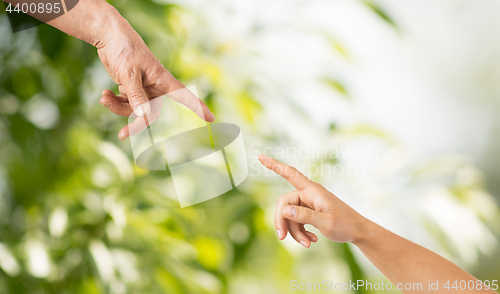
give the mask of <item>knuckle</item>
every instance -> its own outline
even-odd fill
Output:
[[[287,168],[291,176],[297,175],[299,172],[295,167],[287,166]]]
[[[283,206],[284,200],[284,196],[280,196],[277,201],[277,205],[278,207]]]
[[[283,168],[280,166],[276,166],[278,167],[280,171],[284,171],[281,173],[288,179],[289,179],[297,175],[298,171],[296,168],[290,166],[286,166]]]
[[[163,89],[168,93],[176,91],[183,88],[184,86],[173,76],[169,70],[164,67],[160,68],[161,73],[155,84],[159,87]]]
[[[127,77],[131,80],[133,81],[138,79],[137,75],[138,71],[134,66],[130,66],[132,67],[128,67],[127,72]]]
[[[323,199],[325,199],[329,198],[329,195],[328,190],[325,189],[321,184],[317,183],[313,182],[315,183],[311,186],[311,192],[315,193],[319,197]]]
[[[144,99],[145,98],[144,95],[143,91],[142,91],[138,89],[132,89],[128,95],[130,101],[134,102],[138,102]]]
[[[275,166],[271,166],[271,169],[276,173],[281,175],[282,173],[283,175],[281,167],[277,166],[279,165],[273,165]]]

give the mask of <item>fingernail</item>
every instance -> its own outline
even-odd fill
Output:
[[[306,248],[308,248],[307,243],[304,241],[300,241],[299,243]]]
[[[150,108],[149,103],[144,103],[139,105],[135,108],[134,112],[138,117],[142,117],[142,116],[146,115],[146,116],[150,114]]]
[[[265,159],[263,160],[268,159],[270,158],[268,157],[267,156],[263,154],[259,154],[259,158],[261,159]]]
[[[111,106],[111,104],[109,103],[104,103],[103,106],[109,109]]]
[[[276,230],[277,234],[279,239],[281,239],[281,234],[280,230]]]
[[[285,208],[284,206],[283,213],[286,215],[284,216],[291,217],[295,217],[296,215],[296,207],[294,206],[286,206]]]

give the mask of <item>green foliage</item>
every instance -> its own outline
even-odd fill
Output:
[[[398,29],[398,27],[396,23],[393,19],[379,4],[374,1],[364,1],[363,3],[383,20],[391,26],[396,29]]]
[[[334,79],[328,78],[329,79],[325,79],[325,83],[330,87],[338,92],[345,97],[349,98],[349,94],[344,84]]]
[[[47,25],[15,34],[0,32],[0,261],[11,255],[13,262],[8,266],[2,265],[0,271],[0,293],[232,293],[287,293],[289,281],[299,275],[298,264],[309,258],[318,262],[316,273],[327,267],[328,254],[339,257],[338,264],[348,267],[352,279],[366,278],[348,246],[339,244],[305,255],[296,254],[278,242],[268,214],[274,208],[273,191],[269,184],[256,181],[241,189],[235,189],[217,198],[188,208],[180,209],[168,173],[142,170],[135,166],[128,141],[118,141],[117,133],[127,120],[111,114],[97,102],[102,88],[117,89],[100,64],[94,48]],[[230,106],[233,117],[255,132],[253,136],[272,145],[281,134],[272,135],[261,128],[257,121],[263,110],[262,103],[253,97],[251,82],[231,83],[231,77],[221,69],[216,60],[231,50],[231,44],[212,45],[208,42],[193,42],[190,24],[196,18],[181,7],[156,1],[137,1],[111,1],[137,30],[164,65],[185,84],[203,85],[207,105],[219,116]],[[382,131],[370,126],[360,126],[345,130],[332,123],[329,131],[336,134],[386,136]],[[41,105],[52,110],[53,124],[43,125],[32,112],[28,105]],[[348,88],[338,81],[330,79],[325,82],[344,96],[349,97]],[[395,27],[393,20],[374,4],[369,4],[376,13]],[[347,58],[349,54],[340,43],[332,41],[332,46]],[[3,13],[0,23],[6,26],[7,20]]]

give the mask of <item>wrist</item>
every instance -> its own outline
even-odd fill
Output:
[[[371,221],[363,217],[362,218],[358,225],[357,235],[355,239],[353,239],[351,243],[359,248],[365,245],[370,243],[377,235],[376,230],[377,232],[378,226],[378,225]]]
[[[119,27],[121,22],[125,21],[126,22],[116,9],[111,5],[105,1],[80,0],[78,4],[69,12],[62,16],[48,22],[46,23],[70,35],[86,42],[98,48],[102,48],[106,43],[110,33],[112,31]]]
[[[98,49],[102,49],[107,46],[112,47],[114,51],[120,52],[123,47],[134,47],[137,49],[143,45],[146,46],[143,40],[140,36],[132,27],[126,19],[122,17],[116,9],[110,5],[113,11],[112,16],[107,21],[103,27],[102,33],[100,37],[99,42],[94,45]]]
[[[103,8],[106,13],[99,13],[100,17],[97,19],[95,21],[94,27],[96,32],[93,37],[88,43],[89,43],[98,49],[104,48],[107,44],[112,43],[119,37],[116,36],[121,36],[126,29],[129,28],[131,29],[130,25],[112,5],[105,3]]]

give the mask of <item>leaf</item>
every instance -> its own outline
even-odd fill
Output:
[[[397,30],[398,30],[398,26],[397,25],[390,15],[386,13],[383,8],[382,8],[376,3],[372,1],[364,1],[363,3],[380,17],[390,25]]]
[[[350,97],[348,90],[346,88],[343,83],[342,83],[337,80],[330,78],[326,78],[325,81],[326,84],[337,91],[341,94],[346,97]]]
[[[347,49],[339,42],[336,40],[332,38],[329,38],[329,41],[332,47],[345,58],[349,59],[349,53]]]

